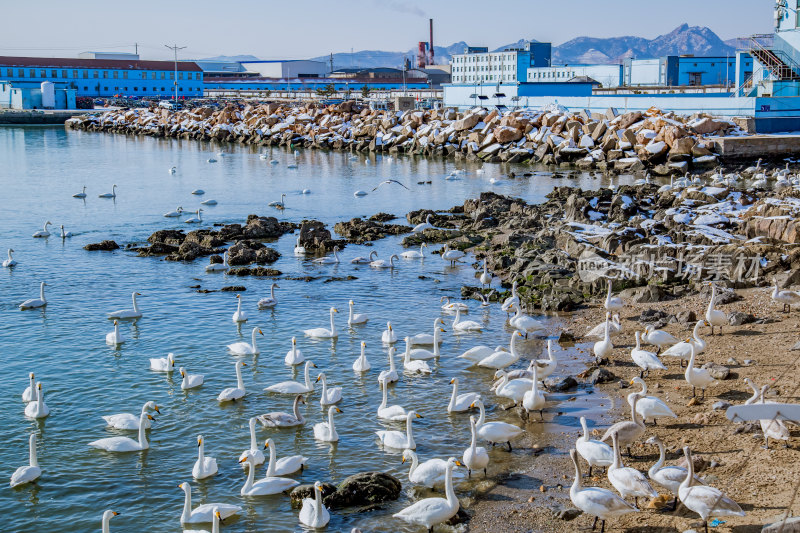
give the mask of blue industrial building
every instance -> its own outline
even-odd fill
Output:
[[[732,87],[737,85],[737,70],[744,76],[749,76],[753,69],[752,57],[745,52],[738,61],[737,56],[723,57],[665,56],[660,58],[648,59],[625,59],[623,66],[623,86],[686,86],[690,87],[715,85]]]
[[[48,81],[76,90],[77,96],[99,97],[124,96],[174,98],[176,81],[178,98],[189,98],[203,96],[203,71],[193,62],[177,62],[177,80],[176,80],[175,63],[167,61],[145,61],[137,59],[85,59],[0,56],[0,78],[13,83],[41,82]]]
[[[26,110],[39,109],[76,109],[76,90],[68,88],[66,84],[54,84],[50,82],[37,83],[33,82],[14,82],[6,80],[0,80],[0,109]]]

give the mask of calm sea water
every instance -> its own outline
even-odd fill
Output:
[[[303,531],[286,495],[245,499],[238,495],[245,478],[237,458],[249,445],[248,418],[270,411],[291,411],[292,397],[265,393],[264,386],[297,377],[282,361],[294,334],[306,357],[326,373],[330,385],[343,387],[342,413],[335,420],[341,440],[336,446],[314,441],[312,425],[325,417],[316,391],[302,408],[308,424],[300,430],[257,430],[259,443],[272,436],[279,456],[302,453],[311,459],[298,481],[337,481],[365,469],[385,471],[400,477],[405,491],[400,500],[371,513],[333,512],[329,530],[415,531],[390,516],[412,501],[400,455],[381,449],[373,432],[386,427],[403,430],[403,424],[381,424],[374,415],[381,398],[376,375],[389,364],[379,336],[390,319],[400,336],[431,331],[442,294],[458,297],[460,285],[475,282],[471,260],[452,270],[435,256],[422,261],[402,261],[391,273],[349,264],[349,258],[376,250],[381,257],[402,251],[399,238],[387,238],[371,247],[347,246],[340,266],[320,266],[292,255],[295,236],[288,234],[273,244],[283,255],[273,266],[288,276],[322,276],[314,282],[280,279],[275,310],[259,311],[255,302],[268,294],[271,281],[204,273],[205,260],[187,264],[137,257],[131,252],[85,252],[82,246],[108,238],[123,244],[146,239],[155,229],[197,227],[160,216],[177,206],[195,210],[203,199],[217,199],[219,205],[204,207],[204,224],[242,222],[248,214],[274,215],[283,220],[319,219],[327,223],[382,211],[402,215],[418,208],[446,209],[488,189],[538,202],[556,185],[569,183],[591,189],[608,183],[588,176],[566,179],[542,172],[532,178],[489,184],[511,168],[488,164],[479,176],[476,166],[411,158],[351,157],[346,153],[300,152],[297,169],[286,168],[296,158],[282,149],[268,150],[281,164],[271,165],[250,148],[225,146],[226,157],[215,156],[220,147],[203,143],[64,131],[60,128],[0,128],[1,252],[13,247],[19,266],[0,271],[0,351],[5,370],[0,376],[0,442],[0,462],[7,477],[28,459],[28,434],[36,432],[43,475],[36,485],[0,490],[4,531],[90,531],[98,529],[104,508],[122,513],[112,521],[112,531],[179,531],[183,494],[176,484],[187,480],[193,486],[193,504],[218,502],[242,505],[244,512],[222,525],[225,532]],[[461,392],[480,391],[489,399],[489,419],[519,420],[497,408],[489,389],[492,372],[471,370],[456,356],[475,344],[507,344],[510,332],[497,305],[484,310],[471,301],[469,318],[486,324],[485,333],[456,337],[446,333],[442,356],[431,377],[404,377],[390,389],[390,400],[425,415],[413,425],[421,459],[459,457],[470,443],[468,415],[446,415],[451,376],[461,377]],[[138,411],[150,399],[162,410],[149,434],[151,449],[141,453],[113,454],[89,448],[90,440],[137,433],[108,429],[100,415]],[[225,345],[248,338],[254,325],[264,330],[259,358],[245,357],[244,381],[248,392],[245,401],[220,406],[215,397],[224,387],[235,386],[234,360]],[[132,291],[139,291],[144,318],[121,325],[127,342],[117,350],[105,345],[104,336],[114,328],[105,313],[129,306]],[[205,386],[184,393],[177,370],[172,376],[149,371],[148,357],[165,357],[167,352],[175,352],[177,365],[205,375]],[[51,415],[42,421],[26,420],[20,396],[32,370],[42,382]],[[205,454],[218,458],[219,474],[200,482],[191,479],[198,433],[206,436]],[[240,328],[230,320],[236,306],[234,292],[197,293],[193,286],[214,290],[233,283],[248,288],[242,295],[250,320]],[[338,307],[339,341],[314,341],[303,337],[303,329],[327,326],[329,306]],[[573,412],[527,428],[532,432],[573,429],[578,413]],[[47,281],[47,310],[19,311],[19,302],[38,295],[40,281]],[[347,300],[370,317],[368,325],[347,329]],[[507,470],[519,454],[493,449],[491,471]],[[372,370],[359,376],[351,370],[363,339]],[[352,193],[391,178],[409,185],[411,192],[392,184],[359,199]],[[581,365],[575,350],[556,348],[567,372]],[[528,357],[541,355],[544,344],[531,339],[521,349]],[[50,239],[31,238],[47,219],[55,224]],[[266,206],[286,193],[284,213]],[[443,179],[456,167],[469,170],[457,181]],[[64,241],[57,236],[60,223],[77,235]],[[116,200],[97,198],[118,184]],[[349,275],[358,279],[323,283],[327,277]],[[70,197],[86,185],[86,201]],[[457,493],[469,493],[470,482],[457,485]],[[189,193],[199,187],[207,192],[202,198]]]

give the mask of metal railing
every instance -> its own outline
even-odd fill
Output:
[[[780,50],[773,48],[774,44],[774,35],[753,35],[750,39],[750,51],[751,56],[768,69],[778,80],[796,80],[800,79],[800,66],[790,58],[787,54]]]

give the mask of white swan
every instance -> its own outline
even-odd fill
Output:
[[[501,310],[507,313],[511,310],[512,307],[520,305],[520,300],[517,291],[517,282],[516,280],[512,282],[512,287],[511,291],[512,295],[505,300],[501,306]]]
[[[782,420],[774,419],[762,419],[759,420],[765,442],[764,449],[769,449],[769,439],[789,441],[790,433],[787,427]],[[765,395],[770,386],[769,384],[765,385],[760,389],[748,378],[745,378],[745,382],[753,389],[754,395],[744,403],[746,406],[756,402],[765,403],[776,403],[765,401]]]
[[[380,419],[395,421],[405,420],[407,416],[407,412],[403,407],[396,405],[387,406],[388,398],[387,383],[384,381],[379,381],[382,393],[382,400],[377,410],[377,417]]]
[[[265,309],[275,307],[277,303],[274,290],[281,287],[276,283],[272,283],[270,287],[270,296],[259,299],[257,305],[259,309]]]
[[[204,376],[199,374],[189,374],[185,371],[184,367],[180,367],[179,371],[182,378],[181,389],[186,390],[202,386],[204,381]]]
[[[82,199],[87,197],[86,192],[85,194],[86,188],[86,186],[83,186],[82,191],[81,193],[77,193],[72,195],[73,198],[78,198]]]
[[[334,413],[342,413],[341,409],[335,406],[330,406],[328,410],[328,421],[315,424],[313,428],[315,439],[325,442],[338,442],[339,436],[335,429],[334,420]]]
[[[97,196],[100,198],[116,198],[116,192],[115,192],[117,185],[113,183],[112,187],[112,191],[108,193],[104,193]]]
[[[256,417],[264,427],[276,428],[285,427],[293,427],[300,426],[305,424],[305,420],[299,409],[299,405],[306,403],[302,395],[298,394],[294,399],[293,408],[293,414],[282,412],[270,412]]]
[[[119,328],[119,324],[118,320],[114,320],[114,330],[106,334],[105,340],[107,345],[114,346],[119,346],[127,341],[121,333]]]
[[[402,455],[402,465],[409,461],[411,464],[409,469],[408,478],[411,483],[422,485],[432,489],[436,487],[444,486],[446,482],[445,478],[446,476],[447,461],[438,458],[430,459],[421,463],[417,454],[414,450],[406,449]]]
[[[305,394],[314,390],[314,384],[311,382],[309,373],[311,368],[317,368],[313,362],[307,360],[305,363],[304,376],[304,385],[296,381],[285,381],[270,386],[264,389],[265,391],[286,394]]]
[[[493,348],[485,345],[479,345],[471,348],[458,356],[458,358],[465,359],[477,363],[493,354],[501,349],[502,347]]]
[[[138,431],[138,441],[127,437],[113,437],[100,439],[89,443],[89,446],[111,452],[116,452],[121,453],[125,452],[142,451],[150,447],[146,437],[145,428],[145,424],[146,420],[156,420],[148,413],[143,412],[140,416]]]
[[[265,463],[265,458],[263,452],[259,449],[256,436],[256,417],[251,417],[248,422],[250,439],[250,447],[241,453],[239,458],[240,462],[248,453],[252,454],[255,465],[259,465]]]
[[[719,327],[721,335],[722,333],[722,327],[729,323],[727,315],[722,311],[715,309],[716,299],[716,287],[713,283],[709,282],[712,289],[712,293],[710,301],[705,314],[705,320],[711,327],[711,335],[714,335],[714,327]]]
[[[413,250],[409,250],[401,253],[400,256],[404,259],[424,259],[424,254],[423,250],[428,245],[425,243],[421,243],[419,251]]]
[[[488,288],[491,284],[492,280],[492,276],[488,273],[487,268],[487,263],[485,258],[483,261],[483,271],[480,276],[479,280],[482,286],[486,286]]]
[[[612,313],[616,313],[621,311],[624,307],[624,303],[622,299],[618,297],[612,297],[612,280],[608,278],[607,283],[608,288],[606,298],[604,302],[604,306],[606,310]]]
[[[237,380],[237,386],[227,388],[220,392],[217,398],[218,402],[235,401],[242,398],[246,395],[245,385],[243,381],[241,369],[244,366],[248,366],[243,361],[235,361],[235,369]]]
[[[653,419],[654,425],[658,422],[655,420],[659,417],[665,417],[678,418],[664,401],[656,397],[650,396],[646,396],[648,390],[647,385],[643,379],[639,377],[635,377],[630,382],[631,385],[638,384],[643,388],[638,393],[632,393],[627,396],[627,400],[630,405],[633,405],[633,398],[634,394],[638,394],[641,396],[637,404],[637,411],[645,421],[649,418]]]
[[[537,367],[539,380],[543,380],[553,374],[558,366],[557,360],[552,350],[552,340],[548,338],[547,347],[548,359],[537,359],[531,362]]]
[[[238,342],[228,345],[227,348],[235,355],[257,355],[261,353],[257,345],[256,338],[256,333],[263,335],[262,329],[254,327],[251,333],[251,343],[242,342]]]
[[[184,223],[191,224],[198,224],[203,222],[202,219],[202,212],[203,210],[204,209],[200,208],[195,212],[196,216],[195,217],[191,217],[188,219],[184,220]]]
[[[442,327],[444,323],[441,318],[437,317],[434,321],[434,334],[417,334],[409,337],[409,341],[412,346],[419,345],[433,345],[436,339],[436,329],[441,325]],[[441,339],[438,340],[441,342]]]
[[[338,256],[339,247],[334,245],[333,252],[333,257],[327,256],[318,258],[313,260],[313,263],[320,264],[337,264],[341,262]]]
[[[604,330],[604,338],[593,345],[593,352],[595,356],[595,360],[599,363],[601,360],[610,356],[614,347],[610,337],[610,321],[607,314]]]
[[[441,328],[435,328],[433,336],[433,351],[419,348],[411,349],[410,354],[410,358],[413,360],[428,360],[440,357],[441,354],[440,349],[441,340],[440,335],[445,330]]]
[[[255,482],[255,469],[256,467],[253,456],[249,451],[239,462],[248,465],[248,472],[246,482],[239,492],[243,496],[268,496],[282,493],[288,491],[298,485],[298,481],[288,478],[268,476]]]
[[[509,451],[513,450],[509,441],[525,432],[517,426],[503,422],[485,422],[485,408],[482,400],[478,400],[472,405],[478,407],[480,411],[480,415],[476,425],[478,436],[487,441],[493,444],[500,443],[507,443]]]
[[[696,395],[696,388],[701,388],[702,392],[701,400],[704,399],[705,390],[708,386],[712,385],[716,382],[707,369],[694,367],[696,356],[696,349],[694,343],[691,343],[689,339],[685,341],[689,343],[691,355],[684,375],[686,380],[692,387],[694,398]]]
[[[326,376],[324,373],[320,373],[317,378],[316,382],[322,381],[322,388],[320,400],[320,405],[324,406],[334,404],[342,400],[342,387],[333,387],[328,389],[326,380]]]
[[[184,211],[184,210],[181,206],[177,206],[176,210],[168,212],[163,214],[163,217],[172,218],[176,218],[181,216]]]
[[[679,339],[667,332],[662,330],[658,330],[652,325],[647,325],[645,328],[645,333],[642,337],[642,339],[645,343],[653,345],[657,347],[659,352],[667,346],[669,346],[679,342]]]
[[[458,513],[459,503],[453,488],[453,467],[458,466],[463,466],[460,462],[453,458],[447,460],[445,472],[445,490],[446,498],[435,497],[422,499],[394,514],[393,517],[401,519],[411,524],[423,526],[432,532],[433,526],[447,521]]]
[[[223,254],[223,263],[211,263],[205,267],[205,272],[221,272],[229,270],[228,259],[228,254],[227,249]]]
[[[36,447],[36,433],[31,433],[29,440],[29,464],[21,467],[17,468],[10,478],[10,487],[14,487],[32,482],[38,479],[41,475],[41,469],[39,466]]]
[[[445,245],[442,255],[442,259],[449,262],[452,267],[454,267],[456,262],[461,260],[466,255],[464,252],[457,250],[450,250],[448,246],[449,245]]]
[[[381,382],[383,381],[387,383],[387,386],[390,383],[397,382],[399,378],[396,368],[394,359],[395,355],[395,347],[390,347],[388,351],[389,370],[385,370],[381,371],[378,377],[378,381]]]
[[[165,358],[153,358],[149,359],[150,365],[150,369],[154,371],[170,373],[174,371],[174,354],[170,352]]]
[[[37,392],[35,381],[35,376],[32,371],[29,375],[29,385],[23,392],[21,396],[24,403],[28,403],[32,401],[36,401],[38,397]]]
[[[406,348],[403,361],[404,367],[404,371],[414,373],[431,373],[430,367],[425,360],[411,360],[411,348],[410,337],[405,337]],[[394,349],[393,347],[389,349],[391,353]]]
[[[385,447],[403,450],[405,449],[416,450],[416,443],[413,435],[412,422],[414,418],[424,418],[414,410],[409,410],[406,415],[406,433],[400,431],[392,430],[382,430],[374,432]]]
[[[417,224],[412,230],[412,233],[417,233],[422,232],[427,229],[431,229],[435,227],[430,223],[432,214],[427,214],[426,218],[424,223]]]
[[[612,446],[614,453],[614,460],[607,470],[607,476],[610,482],[623,498],[634,497],[634,506],[638,506],[638,497],[653,498],[659,495],[652,487],[643,473],[633,468],[625,467],[622,461],[619,446],[617,433],[612,433]]]
[[[309,459],[301,455],[289,456],[277,459],[277,451],[273,439],[269,438],[265,442],[264,449],[269,448],[269,461],[266,476],[269,477],[288,475],[292,474],[298,471],[303,471]]]
[[[777,279],[773,277],[774,289],[770,296],[772,300],[783,305],[782,312],[790,313],[791,309],[791,305],[796,305],[800,304],[800,293],[795,291],[787,290],[780,290],[778,284]]]
[[[471,439],[470,446],[464,451],[462,459],[465,465],[468,469],[468,477],[471,477],[472,470],[483,470],[486,478],[487,474],[487,468],[490,458],[485,448],[477,446],[477,437],[476,420],[474,416],[470,416],[470,421]]]
[[[218,202],[214,199],[209,199],[201,202],[201,205],[213,206],[218,204]]]
[[[105,510],[102,516],[101,525],[101,533],[110,533],[110,521],[114,516],[118,516],[120,514],[111,510]]]
[[[17,265],[18,263],[17,261],[13,259],[12,255],[14,252],[14,250],[9,248],[7,252],[8,258],[2,262],[2,267],[7,268],[11,268]]]
[[[506,368],[517,362],[521,356],[517,351],[516,346],[517,339],[522,337],[522,334],[518,331],[514,331],[511,335],[510,346],[509,351],[503,350],[497,350],[491,355],[486,357],[478,362],[476,366],[495,369],[497,370]]]
[[[47,228],[49,226],[47,225],[52,225],[52,222],[48,221],[43,225],[43,230],[35,232],[32,236],[35,238],[46,238],[50,236],[51,235]]]
[[[286,366],[293,366],[301,364],[306,360],[301,350],[297,348],[296,337],[292,337],[292,347],[287,353],[284,360]]]
[[[538,385],[539,379],[537,366],[532,366],[533,376],[531,388],[529,391],[525,392],[522,400],[522,404],[526,411],[530,412],[531,411],[539,410],[541,419],[543,420],[543,410],[546,404],[546,398],[543,392],[538,390]]]
[[[141,295],[141,293],[134,291],[131,296],[132,298],[132,309],[123,309],[117,310],[107,314],[108,319],[112,319],[116,318],[119,319],[124,319],[137,318],[142,317],[142,313],[139,309],[137,303],[137,299],[136,297]]]
[[[141,419],[141,414],[146,414],[150,409],[160,414],[159,408],[153,401],[149,401],[142,405],[140,414],[139,416],[129,413],[121,413],[101,416],[106,422],[108,426],[116,429],[127,430],[137,430]],[[149,429],[151,425],[148,419],[145,419],[145,428]]]
[[[327,338],[338,338],[338,332],[335,327],[334,318],[334,314],[339,312],[336,308],[330,307],[330,329],[322,328],[316,328],[304,330],[305,335],[314,338],[326,339]]]
[[[585,513],[595,517],[594,525],[595,527],[598,519],[602,520],[601,530],[603,532],[606,520],[639,510],[606,488],[594,487],[583,487],[581,473],[576,450],[572,448],[570,455],[575,468],[575,478],[570,490],[570,498],[574,506]]]
[[[70,238],[74,236],[73,232],[65,231],[64,225],[63,224],[59,226],[61,231],[59,236],[63,239]]]
[[[537,333],[545,331],[545,326],[539,321],[527,315],[522,314],[522,311],[518,304],[512,307],[512,309],[516,309],[516,313],[509,321],[510,325],[520,332],[525,334],[526,338],[529,333]]]
[[[286,206],[285,201],[286,194],[281,194],[281,200],[279,201],[274,201],[269,203],[268,206],[277,208],[278,209],[285,209]]]
[[[352,367],[355,372],[364,372],[370,370],[371,366],[369,362],[366,357],[365,350],[366,344],[363,340],[361,343],[361,353],[359,357],[353,363]]]
[[[369,266],[373,268],[384,269],[395,269],[394,260],[399,259],[397,255],[392,254],[388,261],[381,259],[376,260],[369,263]]]
[[[672,508],[673,512],[676,509],[680,484],[686,479],[688,472],[686,468],[672,465],[668,466],[664,466],[665,460],[665,446],[658,436],[652,436],[644,443],[658,446],[659,450],[659,458],[657,462],[652,465],[648,471],[648,475],[651,480],[670,491],[675,497]],[[694,476],[694,482],[704,484],[702,480]]]
[[[246,312],[242,310],[242,304],[241,295],[237,294],[236,296],[237,300],[237,310],[233,313],[232,317],[232,321],[235,323],[245,322],[248,320],[248,316]]]
[[[236,514],[242,510],[240,506],[217,503],[204,504],[192,509],[191,504],[191,487],[188,483],[184,482],[177,486],[184,491],[185,497],[184,505],[180,520],[180,524],[211,523],[213,519],[214,513],[218,511],[221,519],[225,519]]]
[[[495,378],[500,380],[493,386],[496,396],[510,399],[514,402],[512,407],[517,405],[522,402],[525,393],[529,391],[532,385],[532,378],[520,378],[510,379],[507,372],[499,369],[495,374]],[[504,407],[506,410],[511,407]]]
[[[688,473],[678,489],[678,496],[683,505],[692,511],[700,515],[708,532],[707,524],[708,518],[715,516],[745,516],[744,512],[738,504],[717,488],[705,485],[694,485],[694,467],[690,448],[687,446],[683,448],[687,461]]]
[[[302,507],[299,514],[299,520],[301,524],[313,528],[321,528],[326,526],[330,519],[330,515],[327,509],[322,502],[322,487],[319,481],[314,483],[314,498],[303,498]]]
[[[469,320],[465,321],[461,321],[460,309],[456,309],[456,316],[452,324],[452,328],[455,333],[459,333],[480,332],[483,328],[483,326],[477,322]]]
[[[605,468],[611,465],[613,461],[613,451],[611,447],[600,441],[591,439],[589,433],[585,417],[581,416],[580,421],[583,431],[583,435],[576,440],[575,447],[577,451],[589,465],[589,469],[588,476],[591,477],[592,467],[597,466]]]
[[[358,256],[350,260],[351,264],[369,264],[377,258],[378,254],[374,249],[368,256]]]
[[[653,369],[660,370],[667,370],[666,366],[660,361],[656,353],[645,350],[641,348],[641,332],[635,331],[636,345],[631,351],[631,357],[634,363],[641,368],[640,376],[642,379],[646,373],[649,377],[649,371]]]
[[[691,339],[677,343],[661,353],[661,356],[680,357],[680,366],[683,366],[683,360],[687,360],[690,356],[692,347],[693,345],[698,355],[704,352],[706,347],[706,342],[698,336],[701,326],[706,325],[705,321],[698,321],[693,330],[693,334]]]
[[[300,240],[300,236],[298,235],[295,246],[293,250],[294,255],[297,256],[303,256],[306,254],[306,250],[304,246],[302,246]]]
[[[44,287],[47,285],[46,282],[41,282],[40,287],[40,297],[38,298],[29,299],[21,303],[19,307],[21,310],[38,308],[45,307],[47,303],[44,292]]]
[[[627,447],[628,456],[631,456],[630,449],[630,445],[641,437],[644,433],[646,428],[643,421],[639,419],[636,408],[638,401],[641,397],[639,394],[634,394],[632,398],[631,411],[631,421],[626,420],[616,423],[609,427],[599,441],[606,442],[613,434],[617,434],[619,445]]]
[[[448,413],[468,411],[473,403],[481,398],[480,394],[476,393],[468,393],[458,394],[458,387],[459,381],[457,377],[453,377],[450,382],[453,386],[450,400],[448,404],[447,411]]]
[[[192,476],[197,480],[204,479],[213,476],[219,471],[215,457],[205,456],[204,451],[204,439],[202,435],[198,435],[197,439],[198,453],[198,457],[192,468]]]
[[[350,299],[349,304],[349,311],[348,324],[349,326],[366,323],[368,321],[368,317],[366,314],[362,314],[354,313],[354,301]]]
[[[607,312],[606,315],[610,319],[609,328],[609,334],[612,338],[621,332],[622,326],[621,326],[619,314],[614,314],[613,316]],[[605,319],[604,321],[596,325],[587,332],[583,337],[592,338],[603,338],[605,329]]]
[[[398,339],[396,334],[393,329],[391,322],[387,322],[387,329],[382,332],[381,340],[385,344],[391,344],[396,343]]]
[[[441,306],[442,311],[449,313],[454,313],[458,310],[460,310],[466,314],[470,311],[468,305],[462,302],[451,302],[451,296],[443,296],[440,298],[440,302],[444,302]]]

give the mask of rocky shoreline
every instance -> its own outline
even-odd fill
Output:
[[[108,111],[101,114],[73,117],[65,122],[68,129],[237,143],[256,146],[312,147],[322,149],[448,157],[458,160],[540,164],[563,167],[628,173],[648,170],[660,176],[712,169],[720,163],[714,138],[727,135],[746,135],[736,123],[701,114],[685,117],[653,108],[645,112],[620,113],[610,108],[603,114],[587,112],[573,113],[557,106],[542,110],[517,110],[504,113],[479,107],[460,113],[453,108],[399,112],[366,109],[351,100],[337,105],[323,106],[312,103],[300,107],[275,103],[255,105],[243,103],[230,103],[222,110],[205,107],[176,111],[152,107]]]

